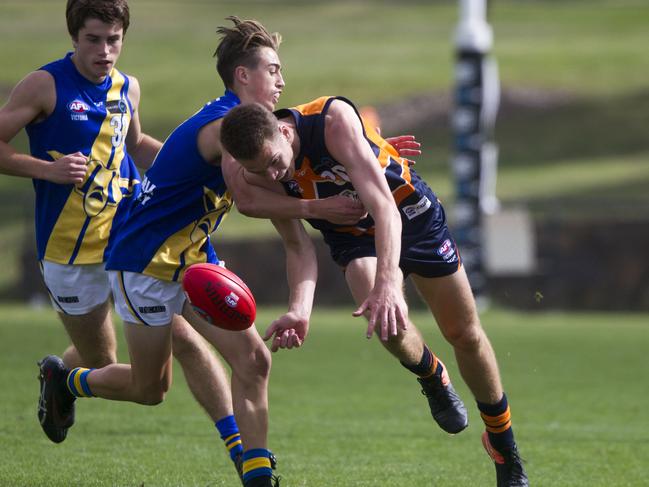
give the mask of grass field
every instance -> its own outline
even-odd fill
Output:
[[[425,401],[408,373],[382,351],[380,346],[363,338],[364,325],[349,318],[350,310],[320,309],[314,314],[310,338],[301,350],[275,354],[270,393],[271,416],[270,445],[278,455],[283,487],[421,487],[494,486],[493,468],[480,446],[481,421],[457,372],[453,357],[426,313],[412,313],[435,350],[446,360],[457,388],[469,407],[471,426],[463,433],[451,438],[432,424]],[[621,487],[649,485],[649,429],[646,352],[649,348],[648,315],[614,314],[523,314],[494,310],[483,314],[483,322],[497,351],[513,409],[514,425],[533,487]],[[42,434],[35,415],[38,390],[36,361],[47,353],[61,352],[67,341],[51,310],[34,311],[19,307],[2,307],[0,341],[0,486],[237,486],[237,480],[213,427],[191,398],[178,367],[173,387],[164,404],[153,408],[96,399],[78,401],[77,423],[64,443],[55,446]],[[262,310],[258,322],[263,328],[278,310]]]

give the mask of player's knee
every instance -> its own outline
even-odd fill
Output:
[[[163,382],[159,382],[161,383],[152,384],[139,388],[138,393],[137,402],[144,405],[157,405],[163,402],[168,389]]]
[[[449,343],[454,347],[464,350],[471,350],[478,349],[483,340],[484,333],[478,321],[475,323],[464,323],[458,326],[455,326],[447,330],[445,330],[444,335]]]
[[[250,363],[251,374],[255,377],[265,380],[267,380],[270,374],[272,360],[270,351],[263,344],[254,349],[251,354],[253,359]]]
[[[254,348],[233,366],[233,373],[235,373],[245,382],[263,382],[268,380],[271,368],[272,360],[270,351],[262,344]]]
[[[184,326],[172,326],[172,343],[173,355],[180,360],[184,357],[200,353],[202,348],[207,348],[200,340],[200,337]]]
[[[83,361],[87,363],[86,367],[91,368],[102,368],[112,364],[117,363],[117,358],[115,353],[110,351],[100,351],[97,353],[93,354],[86,360]]]

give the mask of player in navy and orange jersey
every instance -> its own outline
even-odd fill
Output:
[[[0,172],[32,178],[36,196],[36,235],[38,256],[52,301],[72,341],[61,360],[51,355],[41,363],[41,395],[38,414],[44,431],[53,442],[63,441],[74,418],[74,402],[53,406],[59,399],[44,377],[59,374],[64,367],[102,367],[116,362],[116,341],[110,313],[110,284],[104,266],[117,230],[125,216],[126,203],[139,195],[140,178],[134,163],[146,168],[151,164],[162,143],[141,132],[138,111],[140,92],[137,80],[116,69],[124,35],[129,25],[129,10],[126,0],[69,0],[65,16],[75,50],[63,58],[48,64],[30,74],[17,85],[0,111]],[[181,317],[177,317],[173,327],[174,353],[181,363],[192,392],[217,425],[231,453],[241,452],[238,430],[233,419],[228,380],[223,368],[202,338]],[[31,155],[17,153],[7,144],[24,127],[29,137]],[[48,413],[48,408],[56,407],[56,414]]]
[[[434,417],[444,430],[457,433],[467,426],[466,410],[451,385],[444,365],[428,348],[416,327],[410,322],[403,292],[403,276],[410,276],[432,312],[443,334],[453,347],[461,374],[474,396],[486,427],[482,441],[496,464],[498,486],[527,486],[528,482],[514,440],[508,403],[503,390],[494,352],[480,323],[472,293],[455,243],[447,227],[443,207],[426,184],[371,127],[366,126],[352,103],[343,97],[321,97],[309,103],[273,114],[260,104],[235,107],[223,120],[221,138],[224,147],[245,169],[244,176],[248,182],[271,188],[280,183],[287,194],[297,198],[316,199],[337,194],[360,200],[368,210],[369,216],[355,225],[338,225],[319,220],[309,220],[323,235],[333,258],[344,270],[347,283],[358,306],[353,316],[365,315],[368,319],[367,338],[376,333],[385,347],[408,369],[417,375]],[[307,320],[303,326],[291,328],[287,323],[274,323],[266,335],[275,334],[273,349],[299,347],[309,332]]]

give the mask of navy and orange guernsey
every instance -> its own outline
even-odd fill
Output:
[[[209,239],[232,206],[232,199],[225,185],[220,166],[208,163],[200,154],[197,144],[199,131],[206,125],[225,116],[229,110],[240,103],[238,96],[227,90],[223,96],[209,103],[174,130],[164,144],[151,167],[145,174],[139,196],[128,203],[128,215],[117,236],[106,266],[108,270],[129,271],[148,275],[166,281],[178,281],[186,267],[196,263],[219,262]]]
[[[358,199],[358,197],[344,166],[334,159],[328,152],[325,142],[325,116],[333,100],[340,100],[351,105],[358,115],[362,119],[352,102],[342,97],[321,97],[311,102],[288,109],[279,110],[274,113],[279,118],[293,117],[300,140],[300,151],[295,162],[295,172],[292,180],[282,183],[286,192],[291,196],[307,199],[316,199],[339,195],[343,195]],[[436,197],[433,202],[429,197],[430,190],[425,183],[391,145],[378,135],[374,128],[363,122],[364,136],[374,153],[402,216],[404,235],[418,230],[419,224],[433,204],[438,204]],[[374,220],[369,216],[352,226],[338,225],[325,220],[315,219],[308,220],[313,227],[320,230],[327,241],[329,236],[342,233],[355,236],[374,236]]]
[[[79,73],[71,60],[72,53],[68,53],[64,58],[39,68],[53,75],[56,89],[56,104],[53,112],[45,120],[27,125],[31,154],[41,159],[52,161],[78,151],[88,157],[88,168],[85,179],[80,185],[58,184],[38,179],[33,180],[36,196],[35,211],[36,235],[38,258],[62,264],[90,264],[104,262],[113,233],[124,217],[120,201],[133,195],[138,189],[139,177],[136,167],[127,152],[125,141],[132,115],[132,108],[128,98],[129,78],[114,68],[101,84],[94,84]]]

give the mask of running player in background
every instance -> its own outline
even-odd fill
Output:
[[[74,50],[61,59],[48,64],[26,76],[13,90],[7,102],[0,110],[0,172],[16,176],[32,178],[36,196],[36,236],[38,257],[51,300],[72,342],[63,355],[63,360],[50,355],[41,364],[41,393],[38,414],[43,430],[54,443],[62,442],[74,420],[74,403],[58,404],[55,416],[50,411],[57,396],[52,388],[44,389],[46,376],[59,375],[67,368],[83,367],[100,368],[116,362],[116,339],[110,311],[110,285],[104,264],[117,229],[124,219],[125,202],[138,196],[140,180],[136,167],[149,168],[162,143],[141,132],[138,110],[140,91],[137,79],[115,69],[129,23],[129,9],[126,0],[68,0],[66,19]],[[182,367],[191,391],[216,424],[233,459],[241,455],[239,435],[232,413],[229,385],[224,369],[200,335],[180,317],[175,317],[173,327],[173,350]],[[8,144],[23,127],[28,133],[31,155],[18,153]]]
[[[271,188],[281,185],[286,193],[296,198],[311,200],[344,194],[361,200],[370,215],[354,225],[340,225],[317,219],[308,220],[313,227],[320,230],[335,262],[342,268],[352,294],[358,306],[353,316],[365,315],[368,320],[367,339],[376,334],[385,348],[418,377],[434,418],[445,431],[456,434],[467,426],[466,409],[453,389],[443,363],[430,351],[416,327],[410,322],[403,292],[403,277],[409,275],[432,313],[443,334],[453,347],[461,374],[474,396],[486,428],[482,442],[496,465],[498,487],[527,487],[528,481],[514,439],[508,402],[503,389],[494,351],[480,323],[471,289],[456,245],[447,227],[444,210],[434,193],[385,140],[363,121],[352,103],[343,97],[321,97],[312,102],[272,114],[265,105],[255,104],[234,108],[222,121],[221,138],[224,149],[245,168],[244,177],[251,184]],[[265,339],[273,338],[272,349],[300,347],[308,332],[308,319],[296,326],[276,320],[266,332]]]

